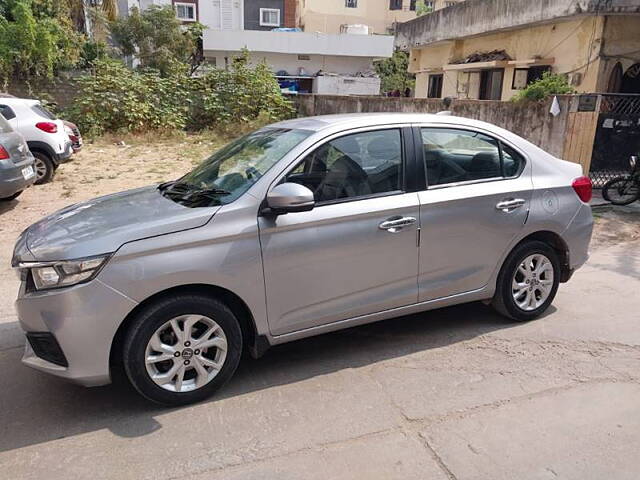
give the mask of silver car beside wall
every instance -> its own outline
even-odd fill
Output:
[[[23,191],[34,183],[36,179],[34,167],[34,159],[22,135],[14,131],[11,126],[1,114],[0,117],[0,201],[9,201],[18,197]]]
[[[339,329],[451,305],[481,300],[490,303],[503,315],[518,322],[537,318],[548,308],[558,289],[587,259],[592,227],[590,180],[582,176],[581,166],[559,160],[510,132],[485,123],[462,118],[416,114],[366,114],[304,118],[277,123],[234,141],[177,181],[106,196],[63,209],[28,228],[17,240],[12,263],[22,278],[17,305],[19,319],[27,338],[24,364],[89,386],[109,383],[112,369],[123,366],[129,380],[143,396],[163,404],[184,404],[208,397],[234,374],[243,349],[257,358],[270,346]]]

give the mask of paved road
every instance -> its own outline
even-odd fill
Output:
[[[387,321],[273,348],[261,361],[244,360],[236,377],[214,400],[186,408],[163,409],[147,405],[125,386],[82,389],[20,366],[20,334],[11,318],[0,326],[0,477],[27,479],[117,478],[121,479],[394,479],[638,479],[640,461],[640,241],[597,250],[590,261],[560,292],[552,311],[540,321],[519,325],[508,324],[480,303]]]

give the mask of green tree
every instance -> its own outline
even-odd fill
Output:
[[[0,69],[0,76],[5,83],[11,77],[25,78],[38,77],[51,77],[61,69],[74,66],[78,61],[83,38],[74,28],[64,4],[53,0],[0,0]]]
[[[418,0],[416,3],[416,12],[417,16],[421,16],[432,12],[433,8],[429,6],[426,5],[424,0]]]
[[[408,73],[409,57],[409,53],[400,50],[396,50],[391,58],[382,60],[375,63],[375,69],[381,80],[381,92],[390,92],[398,90],[402,93],[408,88],[413,89],[415,85],[415,75]]]
[[[128,17],[117,19],[111,23],[111,33],[122,55],[134,56],[138,59],[142,68],[152,68],[157,70],[163,75],[169,75],[177,63],[189,63],[191,74],[197,69],[202,60],[201,49],[201,37],[204,26],[196,22],[191,24],[185,29],[176,17],[173,9],[169,6],[163,7],[153,6],[141,12],[137,8],[133,8]]]

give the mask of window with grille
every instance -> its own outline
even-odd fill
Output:
[[[345,0],[345,7],[348,8],[357,8],[357,0]]]
[[[189,3],[175,3],[174,5],[176,13],[176,16],[179,20],[195,22],[197,20],[196,15],[196,5]]]
[[[401,0],[390,0],[390,4],[389,9],[392,10],[401,10],[403,1]]]
[[[278,9],[264,8],[260,8],[260,25],[265,26],[280,27],[280,10]]]

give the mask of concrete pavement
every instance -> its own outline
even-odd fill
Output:
[[[520,479],[637,479],[640,465],[640,241],[597,249],[589,263],[562,287],[551,311],[541,320],[525,324],[507,323],[482,304],[466,305],[393,320],[313,338],[274,348],[260,361],[244,360],[235,378],[213,399],[195,406],[168,410],[149,405],[124,385],[86,390],[21,366],[21,338],[14,320],[0,326],[0,478],[236,479]]]

